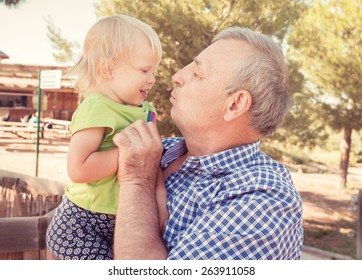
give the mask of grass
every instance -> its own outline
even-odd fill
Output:
[[[273,157],[286,163],[297,164],[307,164],[311,162],[320,164],[331,167],[338,167],[340,159],[340,152],[339,148],[342,137],[342,133],[336,133],[330,130],[329,131],[330,135],[327,141],[323,145],[311,149],[307,148],[302,148],[284,143],[273,142],[270,146],[265,147],[267,152]],[[350,166],[355,166],[358,161],[362,160],[362,134],[357,132],[353,131],[352,136],[350,159]]]

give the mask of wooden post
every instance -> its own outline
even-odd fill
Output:
[[[53,209],[53,210],[44,215],[40,217],[39,216],[38,231],[39,249],[41,250],[46,249],[46,236],[47,228],[51,220],[54,215],[56,209]]]
[[[357,259],[362,260],[362,189],[360,189],[358,194],[357,213]]]
[[[10,254],[21,253],[16,259],[32,260],[33,259],[45,259],[45,254],[46,244],[45,240],[47,227],[51,219],[55,212],[55,209],[42,216],[38,217],[26,217],[4,218],[0,218],[0,259],[4,259],[4,256],[8,254],[13,260],[14,256]]]
[[[0,218],[0,252],[18,252],[27,251],[38,250],[39,245],[38,234],[38,217],[17,217],[13,218]]]

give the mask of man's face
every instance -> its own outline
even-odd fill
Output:
[[[226,102],[229,95],[226,93],[225,88],[230,79],[235,68],[243,57],[250,51],[250,47],[244,42],[231,39],[216,41],[203,51],[189,64],[175,74],[172,79],[174,86],[170,99],[173,106],[171,110],[171,117],[177,126],[183,134],[188,131],[192,133],[205,133],[212,128],[223,124],[223,116],[226,109]]]

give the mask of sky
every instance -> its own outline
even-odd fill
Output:
[[[88,30],[97,20],[93,3],[98,1],[92,0],[25,0],[16,7],[9,8],[0,2],[0,50],[11,58],[2,60],[2,63],[11,64],[41,65],[52,66],[60,65],[54,59],[52,55],[54,51],[47,36],[47,26],[46,19],[51,18],[55,26],[61,30],[61,36],[70,41],[77,41],[81,47]]]

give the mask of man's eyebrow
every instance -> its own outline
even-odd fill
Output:
[[[201,61],[199,58],[195,57],[193,60],[198,68],[202,70],[206,70],[206,66],[205,62]]]

